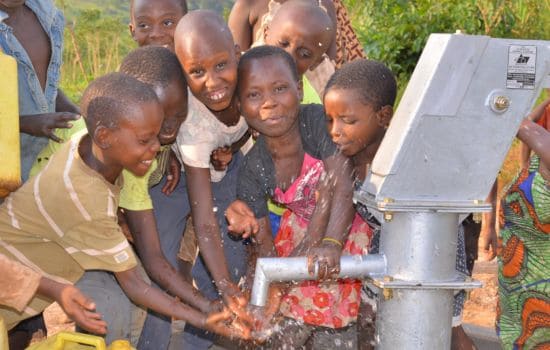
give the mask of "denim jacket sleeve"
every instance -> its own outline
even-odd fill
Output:
[[[5,53],[15,58],[17,62],[19,90],[19,115],[30,115],[55,112],[55,103],[57,96],[57,91],[60,81],[60,68],[62,63],[64,15],[56,8],[51,0],[27,0],[25,4],[36,16],[50,39],[51,51],[51,57],[47,72],[47,80],[43,91],[35,71],[28,55],[15,36],[11,27],[0,21],[0,46]],[[23,182],[27,180],[30,168],[40,150],[47,144],[48,139],[21,133],[21,161]],[[7,17],[6,13],[0,11],[0,17]]]

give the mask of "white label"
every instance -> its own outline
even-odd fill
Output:
[[[506,87],[512,89],[535,89],[536,65],[536,59],[537,53],[536,46],[522,45],[512,45],[509,47],[508,58],[508,65]]]

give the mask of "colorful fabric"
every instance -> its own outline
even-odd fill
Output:
[[[80,157],[78,151],[79,139],[73,139],[62,147],[50,160],[44,170],[24,184],[21,188],[8,196],[0,208],[0,253],[31,268],[42,275],[63,283],[72,283],[78,280],[86,270],[105,270],[114,272],[125,271],[136,266],[137,261],[133,251],[117,223],[116,211],[118,204],[119,186],[111,184],[95,171],[88,167]],[[36,295],[22,313],[0,306],[0,317],[4,318],[10,328],[21,320],[40,313],[51,301]]]
[[[341,0],[333,0],[336,12],[337,22],[336,45],[337,47],[335,65],[338,70],[344,63],[352,61],[359,58],[366,58],[363,48],[357,37],[357,36],[351,25],[348,13],[344,5]]]
[[[333,282],[304,281],[291,288],[283,298],[280,310],[283,315],[312,325],[333,328],[342,328],[356,321],[361,299],[361,280],[341,279]],[[280,188],[275,188],[274,200],[286,205],[288,209],[283,215],[279,231],[275,239],[275,245],[278,255],[282,257],[290,256],[295,247],[302,241],[307,231],[307,227],[316,205],[316,186],[324,170],[323,162],[312,157],[306,153],[304,159],[300,175],[284,193]],[[360,255],[367,254],[372,236],[372,231],[366,222],[358,214],[354,219],[351,231],[344,246],[342,254],[347,255]]]
[[[533,156],[529,169],[523,169],[510,186],[502,202],[500,216],[502,250],[498,258],[499,266],[499,306],[497,313],[499,335],[505,349],[541,349],[550,346],[550,185],[538,172],[538,158]]]

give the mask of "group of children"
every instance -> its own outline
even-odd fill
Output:
[[[381,63],[361,58],[356,46],[337,47],[343,31],[341,2],[325,0],[237,0],[227,25],[216,13],[200,10],[187,13],[186,0],[132,0],[130,33],[140,47],[127,55],[118,71],[96,79],[84,92],[78,112],[83,118],[58,113],[62,107],[52,109],[50,128],[68,128],[70,132],[43,132],[52,139],[36,160],[32,177],[0,206],[0,253],[53,280],[62,288],[73,283],[95,302],[81,301],[75,319],[82,328],[95,333],[106,333],[107,342],[124,337],[140,349],[166,349],[171,341],[171,319],[186,320],[186,328],[179,342],[191,349],[207,349],[221,338],[240,338],[255,347],[334,349],[372,348],[375,306],[358,279],[337,279],[340,256],[369,254],[380,225],[363,207],[354,207],[351,194],[363,181],[390,122],[397,90],[393,73]],[[261,319],[247,308],[256,257],[267,256],[308,256],[310,270],[317,263],[320,281],[272,284]],[[20,321],[41,312],[50,302],[51,294],[34,296],[25,308],[0,307],[0,314],[11,328]],[[0,9],[12,18],[37,6],[33,0],[21,1],[12,7],[0,0]],[[181,244],[187,247],[192,269],[183,268],[178,256]],[[195,231],[199,250],[185,240]],[[193,232],[187,227],[191,215]],[[267,340],[256,335],[272,334]],[[342,56],[351,61],[342,65]],[[261,331],[276,328],[273,334]],[[64,144],[55,143],[62,135]]]

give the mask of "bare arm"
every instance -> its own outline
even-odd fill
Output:
[[[316,207],[309,225],[304,244],[300,244],[293,252],[293,255],[308,255],[308,266],[310,273],[314,271],[316,261],[320,267],[318,277],[322,279],[334,277],[339,273],[339,266],[341,251],[349,233],[355,211],[352,200],[353,190],[351,166],[349,160],[340,154],[324,159],[326,175],[321,179],[318,190],[319,195]],[[317,248],[310,250],[313,246]]]
[[[235,44],[239,45],[241,51],[245,51],[249,49],[253,42],[253,24],[250,17],[252,5],[249,0],[237,0],[234,5],[230,13],[228,20],[228,25],[233,36]]]
[[[188,322],[196,327],[205,328],[206,322],[206,316],[202,313],[170,297],[158,289],[147,284],[140,275],[136,267],[129,270],[115,273],[117,280],[124,291],[133,302],[139,305],[143,306],[161,314],[165,315]]]
[[[79,107],[70,100],[64,93],[61,89],[58,89],[57,93],[56,102],[56,112],[68,112],[77,114],[81,114]]]
[[[247,304],[247,300],[238,287],[231,279],[226,262],[220,230],[217,219],[214,213],[214,207],[212,189],[210,181],[210,170],[207,168],[198,168],[189,166],[184,164],[185,171],[187,178],[187,185],[192,216],[198,241],[199,249],[201,255],[203,259],[226,306],[235,314],[244,319],[250,319],[243,307]]]
[[[547,106],[550,105],[550,97],[533,109],[533,111],[526,117],[534,122],[538,122],[544,113]],[[531,153],[531,150],[529,146],[522,141],[520,152],[520,160],[522,168],[526,168],[528,166]]]
[[[520,140],[528,145],[540,158],[541,163],[547,168],[550,168],[550,132],[533,122],[528,119],[524,119],[521,124],[518,132],[517,136]]]
[[[485,254],[484,260],[489,261],[496,257],[497,247],[496,222],[497,187],[497,181],[495,181],[488,196],[486,200],[487,203],[491,204],[492,208],[490,212],[483,213],[481,229],[479,241],[478,246],[478,250]]]
[[[206,313],[210,312],[210,301],[203,296],[193,285],[183,279],[175,269],[166,259],[161,249],[153,210],[147,210],[137,211],[125,210],[128,225],[136,246],[137,251],[143,262],[145,269],[152,279],[163,288],[179,298],[186,303]]]
[[[353,189],[350,161],[344,156],[339,154],[324,160],[326,174],[319,183],[317,204],[311,220],[308,226],[308,230],[306,236],[303,241],[304,245],[300,244],[292,254],[296,256],[306,254],[308,249],[318,243],[325,237],[330,237],[343,243],[347,237],[352,220],[355,212],[352,201]]]

